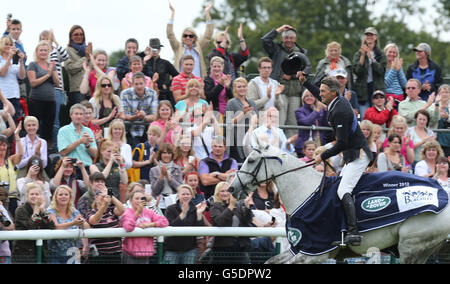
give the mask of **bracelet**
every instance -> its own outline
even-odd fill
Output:
[[[241,39],[243,40],[240,40],[240,42],[245,42],[245,39]]]

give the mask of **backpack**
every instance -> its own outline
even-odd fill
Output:
[[[128,179],[129,183],[134,182],[136,182],[140,180],[140,173],[141,169],[139,168],[131,168],[127,170]],[[144,152],[144,143],[140,143],[140,147],[136,147],[132,152],[132,154],[133,158],[136,150],[139,151],[139,157],[138,161],[142,161],[143,160]]]

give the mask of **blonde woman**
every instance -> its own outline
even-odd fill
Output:
[[[238,127],[234,127],[234,140],[232,146],[230,146],[230,156],[235,159],[239,163],[244,162],[245,158],[243,147],[238,145],[242,145],[242,140],[244,135],[248,130],[250,123],[251,115],[257,114],[257,108],[256,104],[253,100],[247,99],[248,87],[248,83],[246,79],[242,78],[239,78],[234,81],[233,86],[233,90],[234,98],[228,101],[226,109],[226,124],[230,125],[237,124],[246,124],[243,130],[241,126]],[[243,133],[241,137],[239,137],[238,133]]]
[[[98,50],[94,52],[94,55],[90,54],[90,59],[93,67],[88,67],[86,62],[82,63],[85,71],[80,87],[80,92],[83,94],[89,94],[90,97],[92,97],[95,91],[98,79],[103,76],[107,76],[112,80],[114,80],[116,73],[115,68],[108,67],[108,56],[105,50]]]
[[[186,89],[186,94],[187,98],[178,102],[175,106],[176,114],[177,117],[184,117],[187,115],[191,118],[193,118],[194,109],[200,108],[204,114],[209,106],[208,102],[204,100],[204,89],[202,83],[196,79],[192,79],[187,82]]]
[[[115,146],[114,151],[119,151],[123,159],[124,159],[125,169],[129,170],[132,166],[132,151],[131,146],[127,143],[126,136],[126,132],[125,125],[121,119],[115,119],[110,125],[108,130],[107,139],[113,142]]]
[[[35,183],[30,183],[26,185],[26,202],[17,208],[15,216],[15,230],[26,230],[55,229],[55,224],[50,217],[50,215],[46,209],[45,200],[41,186]],[[37,250],[36,243],[34,240],[18,240],[13,242],[12,259],[13,263],[36,263]],[[48,254],[47,243],[45,240],[42,247],[43,249],[43,261],[45,264]]]
[[[204,60],[203,52],[208,46],[212,38],[214,30],[214,25],[211,21],[210,11],[213,5],[212,1],[205,9],[206,19],[206,29],[202,38],[198,38],[196,32],[191,28],[187,28],[183,30],[181,41],[176,39],[173,29],[175,10],[169,1],[169,7],[171,11],[171,15],[169,23],[167,25],[166,33],[175,56],[174,61],[174,65],[178,72],[182,73],[181,59],[187,52],[194,54],[195,62],[194,70],[193,72],[195,76],[202,78],[206,76],[207,69]]]
[[[400,115],[393,116],[393,118],[386,138],[382,146],[385,152],[389,145],[388,142],[388,137],[393,133],[397,133],[402,139],[402,147],[400,153],[406,157],[406,165],[410,165],[414,162],[415,158],[414,147],[414,143],[410,136],[407,133],[408,128],[406,119]]]
[[[395,101],[404,101],[404,94],[403,90],[405,89],[407,81],[403,68],[403,59],[399,55],[399,50],[398,46],[394,43],[389,43],[384,49],[387,59],[387,63],[385,76],[386,94],[386,98],[394,97],[394,108],[398,102]]]
[[[29,98],[29,111],[30,115],[34,116],[42,123],[39,132],[41,138],[47,141],[50,147],[52,146],[54,118],[55,120],[56,105],[55,92],[54,87],[59,85],[59,77],[58,73],[55,69],[55,62],[48,63],[51,49],[47,41],[40,41],[36,47],[35,52],[35,61],[30,63],[28,67],[27,75],[31,85],[31,90]]]
[[[113,119],[117,118],[119,113],[123,112],[123,107],[119,96],[114,94],[113,81],[107,76],[102,76],[97,82],[95,90],[93,97],[88,101],[92,104],[94,111],[94,118],[93,122],[99,125],[104,129],[104,128],[109,126],[109,124]]]
[[[351,83],[353,82],[352,71],[352,64],[349,59],[342,55],[342,46],[338,42],[334,41],[327,44],[325,51],[325,58],[319,61],[316,70],[316,74],[313,80],[314,85],[320,84],[320,81],[332,71],[339,69],[345,69],[349,77],[347,78],[348,80],[346,88],[350,90],[352,89]]]
[[[2,37],[0,40],[0,88],[2,91],[4,96],[13,104],[16,115],[20,109],[20,92],[17,78],[23,80],[26,76],[26,72],[25,68],[24,59],[25,56],[23,52],[19,52],[17,55],[19,56],[19,62],[14,62],[13,58],[16,54],[16,50],[14,44],[14,42],[11,37]]]
[[[224,70],[225,64],[223,59],[218,56],[214,56],[210,61],[210,69],[211,71],[209,75],[205,77],[204,82],[205,86],[204,88],[205,94],[207,101],[213,103],[213,110],[219,112],[223,115],[225,114],[226,105],[228,100],[233,98],[232,85],[232,80],[231,75],[225,75]]]
[[[208,54],[207,59],[211,62],[212,58],[217,56],[225,61],[224,68],[224,73],[230,76],[232,81],[239,77],[239,68],[248,58],[249,54],[249,50],[245,41],[243,34],[243,24],[241,23],[237,31],[237,35],[239,39],[240,48],[239,52],[231,52],[230,48],[232,44],[228,31],[229,27],[227,27],[224,31],[217,33],[214,40],[215,48]],[[210,64],[210,70],[212,70],[212,66]]]
[[[419,176],[432,178],[435,176],[436,172],[437,163],[440,157],[443,157],[443,151],[441,147],[437,141],[432,140],[425,143],[421,151],[421,156],[422,160],[417,163],[415,167],[414,174]]]
[[[177,195],[178,199],[176,203],[171,205],[166,209],[165,216],[169,222],[169,226],[204,226],[203,217],[203,213],[206,208],[206,203],[204,202],[195,206],[192,200],[193,196],[193,190],[189,185],[183,184],[177,188]],[[197,259],[198,254],[197,245],[197,237],[193,236],[194,237],[165,237],[165,247],[166,249],[164,259],[167,263],[174,264],[194,264]]]
[[[56,188],[48,211],[51,219],[54,223],[56,228],[61,230],[70,229],[76,229],[80,228],[87,229],[89,226],[80,213],[74,206],[74,197],[71,188],[65,185],[61,185]],[[48,245],[50,256],[50,263],[55,264],[66,264],[71,256],[67,256],[68,250],[73,247],[80,247],[79,240],[67,239],[56,239],[48,241]],[[83,247],[83,253],[87,254],[89,250],[89,243],[88,239],[84,238],[82,239]]]
[[[102,172],[106,179],[105,184],[109,191],[109,195],[114,195],[117,199],[121,200],[125,200],[126,189],[121,187],[120,184],[128,184],[128,179],[123,159],[119,151],[113,142],[108,140],[104,140],[99,146],[98,154],[95,160],[95,164],[90,166],[90,171],[91,175],[97,172]]]

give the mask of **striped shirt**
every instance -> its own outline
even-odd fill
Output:
[[[188,75],[186,73],[182,72],[177,76],[176,76],[173,78],[171,88],[172,92],[174,92],[178,90],[181,90],[182,91],[181,96],[185,95],[186,90],[186,86],[189,80],[192,79],[197,79],[203,86],[204,84],[203,80],[199,77],[196,76],[192,73]]]
[[[121,242],[121,238],[101,238],[99,239],[90,239],[90,244],[95,244],[99,253],[104,254],[111,254],[120,253],[122,250]],[[89,223],[92,228],[120,228],[119,217],[115,215],[113,211],[115,207],[113,205],[109,205],[98,223],[94,225]],[[87,220],[92,216],[99,210],[93,209],[88,213]]]
[[[58,46],[52,50],[50,54],[50,61],[54,61],[55,63],[55,69],[58,73],[58,76],[60,84],[59,86],[55,86],[55,90],[56,89],[63,91],[64,89],[63,81],[62,68],[62,62],[63,62],[69,59],[69,55],[65,49],[61,46]]]

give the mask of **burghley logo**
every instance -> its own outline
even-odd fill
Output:
[[[380,211],[388,207],[392,200],[388,197],[372,197],[363,201],[361,204],[362,209],[368,212],[375,212]]]
[[[301,231],[295,228],[290,228],[288,229],[287,238],[289,242],[292,246],[296,246],[300,241],[302,237],[302,235]]]

